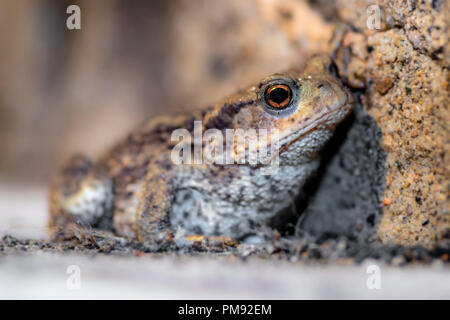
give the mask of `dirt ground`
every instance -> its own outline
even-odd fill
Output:
[[[173,256],[214,256],[227,255],[244,262],[248,257],[281,261],[300,262],[304,264],[327,264],[350,265],[361,264],[367,259],[372,259],[384,264],[388,264],[396,266],[403,266],[416,264],[421,265],[430,265],[441,263],[448,266],[450,250],[441,246],[431,250],[418,246],[411,247],[387,246],[379,244],[362,244],[358,242],[344,237],[333,239],[320,239],[307,236],[303,238],[283,238],[271,244],[257,245],[240,244],[236,245],[212,245],[202,242],[164,247],[156,251],[143,244],[134,241],[116,237],[93,231],[89,236],[77,237],[60,241],[47,241],[18,239],[10,236],[4,236],[0,242],[0,257],[14,255],[51,253],[56,254],[76,254],[93,256],[103,255],[148,257]]]

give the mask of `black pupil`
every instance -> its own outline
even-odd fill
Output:
[[[285,101],[289,97],[289,93],[286,89],[280,88],[276,88],[270,92],[269,95],[269,100],[270,100],[278,104],[279,104]]]

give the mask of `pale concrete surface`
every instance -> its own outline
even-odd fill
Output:
[[[404,298],[413,299],[450,299],[450,269],[444,269],[440,266],[407,268],[380,267],[381,290],[368,290],[366,283],[369,276],[366,272],[370,261],[361,266],[304,266],[286,262],[254,260],[245,262],[239,261],[225,261],[221,258],[190,257],[138,258],[126,258],[107,256],[86,257],[78,256],[62,256],[44,254],[36,256],[12,256],[0,258],[0,299],[11,299],[39,298],[48,299],[145,299],[314,299],[395,299]],[[80,289],[68,290],[67,283],[72,275],[66,272],[71,265],[79,266]]]
[[[6,234],[21,238],[46,239],[48,236],[46,227],[47,219],[47,195],[45,187],[36,187],[23,184],[3,183],[0,186],[0,238]]]

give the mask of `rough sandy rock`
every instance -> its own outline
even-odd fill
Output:
[[[350,86],[366,89],[364,104],[369,114],[374,117],[381,129],[383,137],[382,144],[387,154],[387,162],[386,189],[384,195],[384,215],[377,233],[381,241],[407,245],[418,243],[429,247],[450,237],[450,216],[448,199],[449,169],[449,131],[448,124],[450,120],[448,109],[448,49],[446,45],[448,41],[448,2],[440,1],[377,1],[381,11],[381,30],[369,30],[366,25],[368,1],[338,1],[336,11],[340,18],[350,24],[354,31],[346,33],[337,54],[340,68]]]

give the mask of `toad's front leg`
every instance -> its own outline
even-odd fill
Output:
[[[169,214],[173,200],[174,180],[175,173],[170,164],[170,159],[167,155],[163,155],[150,164],[148,169],[148,173],[139,197],[139,204],[136,211],[136,233],[138,240],[153,246],[160,247],[170,242],[173,236],[170,227]]]

